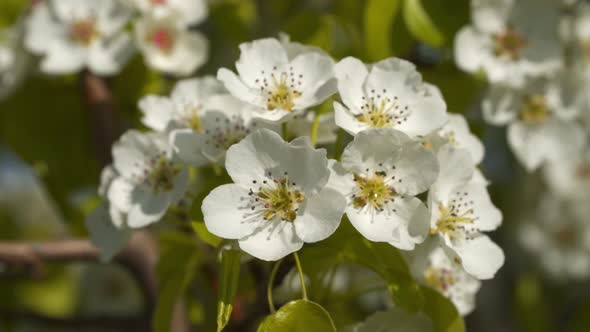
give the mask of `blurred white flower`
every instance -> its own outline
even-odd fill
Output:
[[[151,95],[145,96],[139,101],[138,105],[143,115],[142,122],[148,127],[156,131],[169,131],[175,129],[185,129],[189,128],[199,132],[203,130],[201,118],[205,110],[212,109],[209,105],[211,97],[227,94],[227,92],[221,83],[211,76],[204,76],[206,77],[183,80],[179,81],[174,87],[171,93],[170,97]]]
[[[566,279],[570,278],[583,279],[590,276],[590,226],[588,222],[588,216],[590,212],[588,202],[588,195],[584,195],[575,199],[568,198],[564,199],[550,193],[542,196],[537,206],[527,218],[528,222],[521,227],[519,237],[524,247],[537,257],[542,267],[553,277],[557,279]]]
[[[171,132],[170,139],[180,159],[195,166],[200,166],[210,163],[223,162],[227,150],[233,145],[239,142],[257,128],[267,128],[277,130],[270,125],[253,119],[251,105],[245,103],[228,94],[215,96],[210,98],[206,108],[202,112],[200,118],[201,127],[198,131],[192,128],[175,130]]]
[[[558,28],[561,12],[560,1],[552,0],[473,0],[471,4],[472,24],[461,29],[455,38],[455,59],[458,66],[468,72],[483,71],[490,82],[507,84],[513,86],[522,84],[527,76],[536,76],[550,73],[560,68],[562,64],[562,47],[559,37]]]
[[[155,133],[144,134],[134,130],[130,130],[121,137],[113,146],[113,165],[119,176],[111,181],[107,191],[108,203],[127,214],[127,226],[134,228],[143,227],[158,221],[166,212],[169,206],[178,202],[183,198],[188,184],[188,169],[182,164],[178,163],[166,135]],[[115,218],[111,212],[111,218]]]
[[[36,4],[33,8],[27,23],[27,32],[25,38],[25,45],[30,51],[43,57],[41,64],[41,71],[50,74],[66,74],[75,73],[85,68],[99,75],[113,75],[120,71],[131,55],[134,49],[130,35],[122,30],[130,18],[131,12],[117,0],[47,0]]]
[[[436,153],[441,147],[447,144],[453,145],[454,147],[468,150],[471,154],[472,160],[476,165],[482,162],[484,155],[484,146],[477,136],[472,133],[466,120],[463,115],[450,113],[448,115],[448,122],[440,129],[434,133],[426,136],[422,139],[423,145]]]
[[[23,47],[22,42],[24,31],[22,22],[19,22],[9,28],[0,29],[0,100],[6,98],[13,93],[26,76],[28,67],[30,63],[30,57]]]
[[[271,121],[278,121],[285,120],[294,114],[319,104],[336,92],[336,86],[333,70],[333,60],[328,56],[317,51],[300,47],[287,47],[276,39],[270,38],[257,40],[240,45],[240,57],[236,64],[238,75],[225,68],[219,69],[217,77],[235,97],[256,106],[254,116]]]
[[[443,126],[446,121],[446,105],[438,88],[423,82],[421,77],[414,65],[407,61],[395,58],[390,58],[368,66],[356,58],[348,57],[337,63],[334,70],[337,79],[340,96],[345,106],[337,102],[334,103],[336,124],[353,135],[363,130],[371,128],[394,128],[414,138],[429,134]]]
[[[209,48],[209,43],[206,37],[200,32],[188,29],[185,25],[182,17],[184,16],[172,11],[159,13],[162,15],[146,15],[137,20],[135,27],[135,38],[138,46],[144,57],[146,64],[154,69],[178,76],[185,76],[189,75],[205,64],[208,58]]]
[[[432,321],[427,316],[420,312],[412,314],[399,307],[394,307],[386,311],[378,312],[368,317],[364,322],[359,324],[352,328],[352,332],[434,332]]]
[[[371,241],[388,242],[399,249],[412,250],[417,243],[421,243],[428,234],[429,222],[427,209],[421,201],[414,196],[426,191],[435,180],[438,173],[438,165],[435,155],[420,143],[412,140],[405,134],[394,129],[384,128],[361,131],[344,150],[340,163],[332,162],[332,171],[329,186],[336,189],[346,197],[347,201],[346,213],[353,226],[365,237]]]
[[[208,15],[208,8],[206,0],[126,0],[132,3],[143,15],[151,15],[157,18],[160,17],[164,17],[172,13],[177,16],[180,23],[186,26],[194,25],[200,23],[205,20]]]
[[[430,287],[436,290],[446,297],[450,299],[457,308],[460,314],[464,316],[472,312],[475,308],[475,297],[481,286],[481,282],[464,271],[462,267],[456,264],[449,259],[442,248],[436,245],[436,241],[428,241],[418,247],[413,255],[414,259],[410,260],[410,268],[415,278],[422,284]]]
[[[218,186],[203,200],[202,209],[206,226],[211,233],[227,239],[238,239],[239,247],[252,256],[265,260],[277,260],[300,249],[304,242],[317,242],[329,237],[338,227],[345,208],[345,199],[336,191],[326,187],[330,174],[325,150],[314,150],[308,140],[300,138],[288,143],[284,142],[278,134],[266,129],[259,129],[228,149],[226,160],[226,170],[235,183]]]
[[[439,236],[440,242],[449,258],[457,265],[462,265],[466,272],[479,279],[491,279],[504,262],[504,255],[501,248],[491,241],[483,232],[495,230],[501,224],[502,214],[492,203],[487,190],[486,184],[478,180],[473,182],[475,168],[468,151],[454,148],[450,145],[445,145],[439,151],[437,155],[440,166],[440,172],[436,181],[430,189],[428,199],[431,215],[430,233]]]
[[[554,161],[549,163],[543,168],[543,172],[546,183],[553,192],[562,196],[575,197],[585,193],[590,193],[590,148],[586,147],[582,153],[571,155],[566,158]]]
[[[586,140],[582,128],[573,120],[579,110],[568,103],[561,90],[565,86],[560,79],[550,81],[544,79],[529,81],[523,88],[516,89],[504,86],[493,86],[488,93],[483,102],[484,117],[489,123],[497,125],[508,125],[508,143],[518,159],[528,171],[533,171],[546,162],[566,158],[579,152]]]

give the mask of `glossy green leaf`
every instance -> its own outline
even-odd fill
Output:
[[[364,21],[366,50],[369,61],[376,61],[391,56],[393,51],[392,42],[393,38],[393,30],[394,22],[400,8],[401,0],[368,0],[366,4]]]
[[[205,223],[200,221],[193,221],[191,224],[193,229],[199,238],[204,242],[214,247],[218,247],[219,245],[222,241],[222,239],[211,233],[210,233],[206,227]]]
[[[434,330],[436,332],[464,332],[465,328],[463,320],[453,303],[438,292],[428,287],[421,287],[422,292],[425,300],[423,311],[433,320]]]
[[[221,251],[221,264],[220,293],[217,305],[217,332],[222,331],[229,321],[233,308],[233,302],[238,288],[240,275],[240,265],[241,251],[239,250],[230,249]]]
[[[445,41],[444,35],[438,29],[425,9],[421,0],[404,0],[404,5],[403,12],[404,20],[410,32],[419,40],[435,47],[439,47],[443,45]]]
[[[328,312],[323,307],[316,303],[305,300],[296,300],[288,303],[282,307],[274,314],[269,316],[262,322],[257,331],[260,332],[309,332],[313,331],[324,332],[336,331],[335,326]]]

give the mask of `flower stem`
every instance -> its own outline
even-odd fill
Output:
[[[272,290],[274,282],[275,277],[279,267],[282,262],[282,258],[281,260],[277,261],[273,267],[269,278],[267,289],[267,296],[270,313],[273,314],[276,312],[276,309],[273,302]]]
[[[318,133],[320,121],[320,114],[319,112],[315,112],[313,124],[311,130],[311,132],[310,136],[312,145],[314,147],[316,146]]]
[[[302,291],[302,295],[304,300],[308,300],[307,292],[305,284],[304,276],[299,257],[296,251],[293,254],[295,259],[296,265],[298,271],[301,284]]]
[[[281,124],[282,130],[282,136],[285,141],[289,140],[288,139],[288,128],[287,121],[286,121]]]
[[[335,141],[334,150],[334,159],[339,160],[342,152],[342,143],[344,136],[344,130],[339,128],[337,134],[336,143]]]

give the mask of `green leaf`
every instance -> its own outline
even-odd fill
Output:
[[[316,303],[305,300],[296,300],[288,303],[279,309],[276,313],[265,318],[257,330],[259,332],[307,332],[314,331],[329,332],[331,331],[336,332],[335,326],[328,312],[323,307]]]
[[[425,9],[421,0],[405,0],[403,11],[404,20],[410,32],[419,40],[435,47],[439,47],[443,45],[445,41],[444,35],[438,29]]]
[[[364,21],[367,56],[370,61],[376,61],[391,56],[393,52],[392,42],[392,38],[394,22],[400,7],[401,0],[368,0],[366,4]]]
[[[177,301],[182,295],[194,277],[197,267],[200,258],[194,244],[177,241],[167,241],[161,244],[162,252],[159,263],[157,267],[157,272],[159,283],[159,296],[157,305],[155,311],[153,323],[154,332],[169,332],[174,307]]]
[[[425,300],[425,304],[423,310],[433,321],[435,332],[464,332],[465,330],[463,319],[452,302],[438,292],[428,287],[421,287],[422,292]]]
[[[193,229],[200,239],[204,242],[214,247],[218,247],[219,245],[222,241],[222,239],[211,233],[210,233],[206,227],[205,223],[200,221],[193,221],[191,224]]]
[[[233,308],[233,303],[237,290],[239,284],[241,251],[232,249],[230,250],[223,250],[221,253],[221,266],[222,264],[220,283],[220,294],[217,307],[217,330],[218,332],[222,331],[229,321]]]

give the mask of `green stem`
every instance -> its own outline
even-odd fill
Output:
[[[310,136],[312,145],[314,147],[316,146],[318,133],[320,122],[320,113],[316,111],[314,117],[313,126],[312,124],[311,132]]]
[[[279,267],[282,262],[282,258],[281,260],[277,261],[273,267],[271,271],[267,288],[267,296],[269,307],[271,314],[274,314],[276,311],[276,309],[273,302],[272,290],[274,282],[275,277]]]
[[[302,295],[304,300],[308,300],[307,292],[305,284],[304,276],[299,257],[296,251],[293,254],[295,259],[296,265],[298,272],[301,284],[302,291]]]
[[[282,136],[285,141],[287,141],[288,137],[288,122],[286,121],[284,122],[283,122],[281,126],[282,128]]]
[[[342,152],[342,142],[344,137],[344,133],[343,129],[339,128],[337,134],[336,143],[335,141],[334,150],[334,159],[339,160]]]

